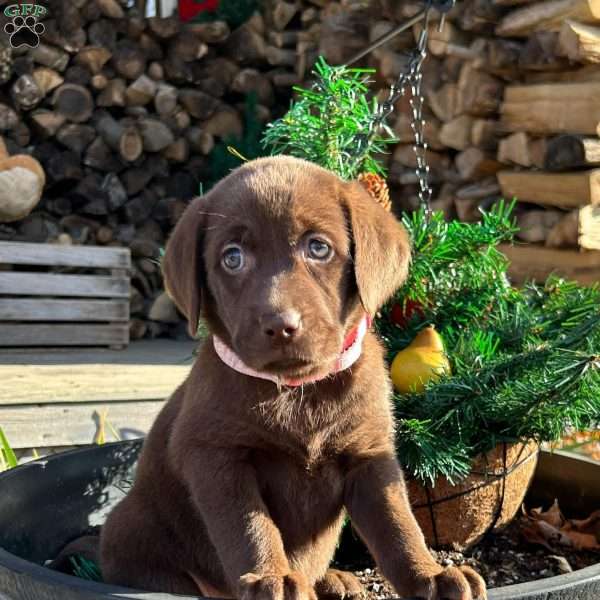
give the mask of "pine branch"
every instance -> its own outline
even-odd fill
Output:
[[[356,178],[362,172],[384,174],[384,170],[374,156],[385,152],[388,145],[396,141],[390,129],[384,127],[385,137],[380,137],[378,132],[372,133],[374,118],[378,106],[377,99],[367,100],[369,77],[373,70],[330,66],[320,57],[315,66],[314,75],[316,80],[310,89],[294,88],[299,97],[284,117],[268,126],[262,144],[272,154],[286,154],[316,163],[348,180]]]

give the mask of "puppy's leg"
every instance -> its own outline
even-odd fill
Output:
[[[400,595],[423,598],[430,600],[472,600],[476,598],[486,598],[485,582],[473,569],[452,567],[444,569],[435,562],[427,548],[423,535],[411,511],[401,470],[391,448],[389,453],[365,459],[357,463],[347,476],[345,492],[345,503],[352,522],[365,542],[383,574],[392,584]]]
[[[195,447],[192,451],[188,451],[180,466],[193,500],[219,558],[229,586],[237,598],[244,600],[317,600],[314,589],[302,573],[291,569],[280,532],[273,521],[261,496],[254,469],[247,459],[245,450]]]
[[[356,600],[365,597],[365,591],[362,585],[356,576],[349,572],[329,568],[324,577],[315,584],[315,590],[319,600]]]

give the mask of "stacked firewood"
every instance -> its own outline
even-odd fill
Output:
[[[57,0],[51,2],[38,47],[13,50],[4,42],[3,81],[0,91],[0,134],[12,154],[30,153],[41,162],[48,178],[44,196],[35,212],[21,221],[0,226],[0,240],[130,246],[133,255],[132,338],[161,334],[180,321],[172,304],[164,297],[158,259],[167,235],[190,200],[211,176],[210,154],[217,143],[230,141],[242,135],[244,108],[251,93],[256,99],[255,119],[266,123],[288,108],[293,85],[301,82],[317,55],[321,7],[313,2],[264,2],[264,10],[233,31],[224,21],[182,24],[176,17],[142,19],[136,10],[117,0]],[[3,16],[0,31],[9,18]]]
[[[478,220],[479,208],[488,208],[500,197],[518,199],[517,212],[521,240],[533,245],[507,250],[515,281],[545,277],[553,270],[586,283],[600,279],[600,258],[597,252],[581,252],[600,249],[600,160],[600,100],[600,0],[459,0],[440,32],[438,21],[429,24],[429,58],[424,67],[424,93],[428,109],[425,116],[432,178],[436,185],[434,206],[463,221]],[[408,102],[399,107],[395,130],[401,142],[390,158],[390,180],[396,187],[396,200],[403,208],[415,207],[417,195]],[[420,30],[420,25],[376,52],[372,64],[390,83],[405,65],[402,52],[413,47]],[[369,35],[373,40],[417,10],[420,4],[380,0],[382,20],[371,20]]]
[[[293,84],[306,85],[315,59],[322,53],[330,64],[340,64],[422,8],[422,2],[387,0],[262,0],[260,13],[236,29],[223,22],[181,24],[176,18],[144,18],[125,0],[51,0],[38,48],[10,50],[6,39],[0,50],[0,132],[11,154],[30,153],[40,161],[48,175],[45,194],[37,210],[22,221],[0,226],[0,239],[63,243],[131,246],[133,257],[132,338],[182,329],[176,311],[163,292],[158,259],[167,235],[191,198],[211,176],[211,159],[214,146],[242,134],[244,105],[250,92],[257,96],[256,118],[265,124],[288,109]],[[517,209],[521,240],[532,244],[508,251],[516,280],[544,276],[553,269],[587,283],[600,277],[600,259],[595,251],[600,245],[600,149],[597,127],[600,117],[600,0],[459,0],[440,30],[435,17],[429,24],[429,56],[424,65],[425,128],[435,207],[466,222],[479,218],[479,208],[488,208],[501,196],[520,199]],[[396,210],[416,208],[418,190],[408,96],[399,102],[391,122],[399,142],[386,159]],[[416,25],[357,63],[376,68],[375,87],[384,98],[390,84],[406,66],[406,52],[414,49],[422,25]]]

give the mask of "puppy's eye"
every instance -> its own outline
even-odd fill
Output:
[[[310,238],[308,245],[308,254],[310,258],[317,260],[326,260],[331,257],[333,251],[330,245],[324,241],[318,238]]]
[[[223,252],[221,262],[225,269],[232,272],[240,271],[243,267],[245,262],[243,250],[238,245],[231,245],[226,247]]]

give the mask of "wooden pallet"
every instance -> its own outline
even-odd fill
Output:
[[[129,342],[130,250],[122,248],[0,242],[0,347],[73,346],[96,346],[125,347]],[[76,273],[84,270],[85,274]]]

